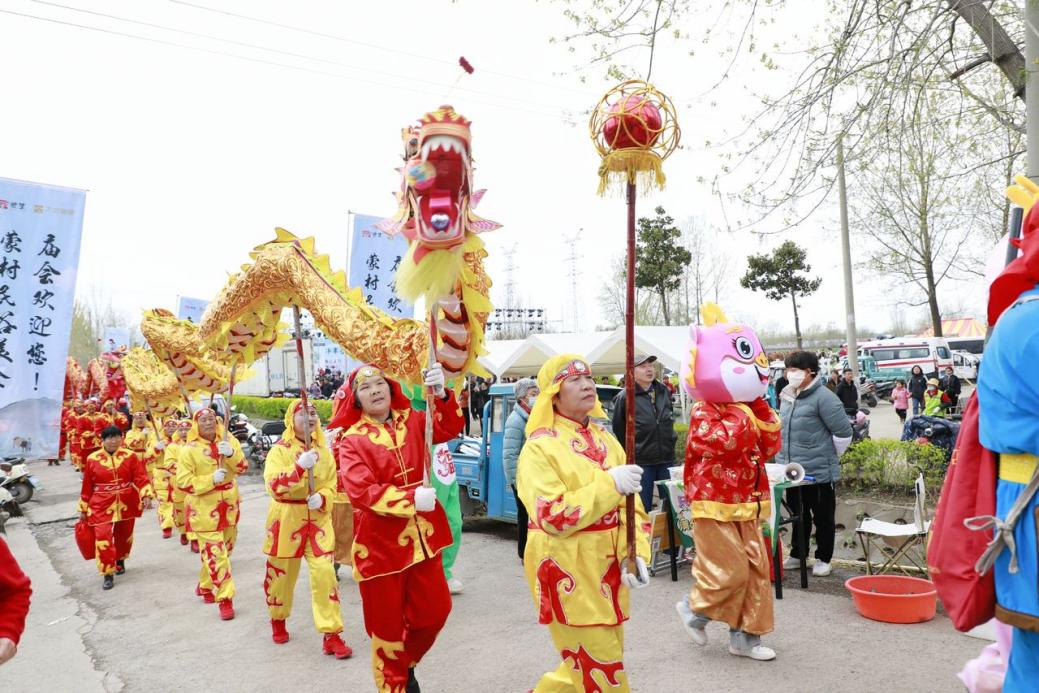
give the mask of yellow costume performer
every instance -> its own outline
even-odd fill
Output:
[[[220,438],[222,430],[212,409],[202,409],[194,415],[191,428],[177,458],[176,485],[185,492],[185,525],[188,532],[194,532],[201,548],[201,565],[197,592],[204,598],[211,593],[219,605],[221,618],[228,621],[234,617],[232,598],[235,592],[230,560],[236,538],[239,513],[239,498],[236,477],[247,470],[248,464],[236,439],[230,436],[226,441]]]
[[[186,492],[176,483],[177,475],[178,461],[181,449],[185,443],[188,433],[192,428],[192,422],[188,420],[179,420],[176,425],[171,443],[167,446],[164,458],[164,467],[169,479],[171,489],[170,498],[172,519],[180,537],[180,544],[186,545],[191,541],[194,545],[198,542],[186,526],[185,504]]]
[[[148,478],[155,490],[154,482],[156,461],[160,458],[160,453],[156,448],[157,441],[154,431],[148,427],[146,412],[141,411],[133,412],[131,427],[124,436],[124,445],[136,454],[145,467]]]
[[[264,470],[265,487],[271,498],[266,520],[266,538],[262,551],[268,556],[264,584],[267,605],[271,616],[272,636],[275,643],[285,643],[290,638],[284,623],[291,613],[295,585],[302,560],[306,560],[309,573],[313,619],[318,631],[324,633],[323,652],[343,659],[353,654],[339,636],[343,629],[338,588],[332,559],[335,542],[332,523],[332,506],[336,488],[337,470],[315,410],[309,407],[310,445],[304,448],[304,414],[301,399],[290,403],[285,415],[285,430],[281,439],[267,454]],[[312,475],[313,488],[308,484]]]
[[[563,661],[556,670],[543,675],[534,690],[538,693],[630,690],[623,664],[623,622],[628,619],[628,587],[642,586],[649,581],[644,566],[649,557],[648,519],[637,496],[639,576],[629,575],[623,565],[627,557],[625,494],[638,491],[641,469],[625,463],[625,453],[620,443],[600,424],[588,418],[607,418],[595,394],[590,368],[581,356],[560,354],[543,365],[537,379],[541,394],[530,414],[526,429],[528,438],[519,459],[517,481],[519,495],[529,514],[529,533],[524,558],[525,570],[541,623],[546,624]],[[584,410],[580,420],[569,418],[560,411],[560,396],[564,387],[583,403],[578,409],[562,408],[570,412]]]
[[[170,417],[163,422],[162,439],[156,443],[156,461],[153,468],[152,482],[158,501],[158,511],[163,538],[170,538],[175,526],[173,496],[175,485],[173,478],[175,474],[175,462],[180,446],[175,441],[178,424],[177,419]]]

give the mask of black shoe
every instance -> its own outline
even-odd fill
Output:
[[[110,574],[104,575],[102,589],[107,590],[111,589],[114,585],[114,577]]]
[[[123,560],[117,560],[116,565],[117,567],[115,573],[117,575],[122,575],[126,572],[125,568],[125,564]]]
[[[406,693],[421,693],[419,685],[415,676],[415,672],[414,668],[409,668],[408,673],[408,680],[405,688]]]
[[[339,579],[339,572],[341,564],[337,562],[334,562],[334,571],[337,582]]]

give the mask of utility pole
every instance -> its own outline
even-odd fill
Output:
[[[842,257],[846,313],[846,334],[849,366],[853,372],[854,381],[858,384],[859,376],[859,365],[857,357],[857,332],[856,328],[852,273],[845,173],[845,166],[842,134],[838,136],[836,153],[840,216]]]
[[[568,267],[567,275],[570,281],[570,306],[572,313],[572,332],[579,332],[579,321],[580,309],[578,299],[578,278],[580,274],[578,267],[578,259],[577,250],[580,238],[583,228],[577,231],[573,236],[564,237],[569,253],[567,257]]]
[[[1036,61],[1039,56],[1039,4],[1034,0],[1024,0],[1025,38],[1025,63],[1027,75],[1025,91],[1026,119],[1026,138],[1027,154],[1026,175],[1033,181],[1039,182],[1039,66]]]

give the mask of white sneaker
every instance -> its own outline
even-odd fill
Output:
[[[729,646],[729,653],[736,656],[747,657],[759,661],[769,661],[775,659],[776,655],[775,651],[768,647],[761,645],[756,645],[747,650],[742,650]]]
[[[450,594],[460,594],[464,591],[464,586],[462,582],[458,578],[454,578],[454,577],[447,581]]]
[[[694,625],[698,620],[695,615],[689,608],[686,600],[684,599],[676,603],[675,607],[680,617],[683,626],[690,635],[694,643],[700,646],[704,646],[709,642],[705,628]]]
[[[783,564],[783,568],[790,570],[794,570],[800,568],[800,559],[796,557],[790,556],[784,560]]]
[[[831,574],[832,570],[830,563],[823,562],[819,561],[814,564],[812,568],[812,575],[818,577],[823,577]]]

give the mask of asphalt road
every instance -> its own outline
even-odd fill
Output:
[[[260,552],[267,499],[257,477],[244,481],[242,520],[232,568],[238,588],[235,620],[220,622],[215,606],[203,604],[193,593],[199,560],[175,540],[162,540],[154,514],[140,519],[127,575],[117,578],[115,590],[103,592],[93,563],[80,559],[72,535],[79,476],[66,465],[55,469],[35,462],[33,468],[47,486],[29,506],[28,519],[10,522],[8,542],[34,583],[34,598],[19,656],[0,670],[0,689],[6,692],[41,691],[367,691],[374,689],[356,584],[344,577],[341,595],[347,642],[356,650],[353,659],[340,662],[320,654],[320,639],[311,622],[305,567],[297,584],[294,613],[288,624],[293,640],[282,646],[271,643],[262,587],[264,555]],[[633,616],[626,629],[626,665],[634,691],[949,691],[962,690],[955,674],[985,643],[956,633],[944,615],[922,625],[888,625],[859,617],[842,586],[848,572],[812,580],[808,591],[801,591],[789,577],[784,599],[776,604],[776,632],[765,639],[780,654],[775,662],[760,663],[727,655],[725,626],[711,624],[712,642],[702,650],[691,643],[679,624],[672,605],[690,589],[688,568],[681,568],[679,582],[672,583],[665,571],[633,596]],[[456,569],[467,590],[456,598],[448,624],[417,673],[425,692],[524,692],[533,686],[542,672],[558,664],[547,632],[537,621],[508,525],[478,520],[467,525]]]

